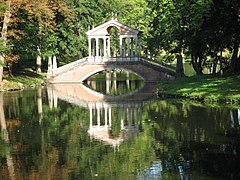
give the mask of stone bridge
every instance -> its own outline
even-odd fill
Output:
[[[135,59],[130,61],[127,59],[108,58],[108,60],[95,61],[89,60],[87,57],[82,59],[74,62],[58,68],[53,69],[48,76],[48,83],[71,83],[82,82],[93,75],[99,72],[106,70],[116,70],[114,69],[126,70],[137,75],[142,78],[146,82],[151,82],[163,80],[169,80],[174,78],[176,74],[174,70],[168,67],[161,65],[149,60],[142,58]]]
[[[173,69],[141,57],[141,47],[139,43],[138,38],[139,30],[133,28],[114,19],[109,21],[90,30],[86,33],[88,36],[88,42],[89,56],[87,57],[68,64],[57,68],[57,62],[55,56],[53,59],[49,58],[48,69],[48,74],[47,79],[49,83],[65,83],[82,82],[94,74],[106,70],[121,69],[129,71],[139,76],[147,82],[172,79],[175,77],[176,73]],[[112,28],[117,28],[119,32],[119,45],[116,45],[116,43],[112,43],[113,36],[111,38],[111,32],[110,32]]]

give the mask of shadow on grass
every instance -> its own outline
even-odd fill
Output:
[[[16,72],[14,72],[13,76],[26,76],[38,78],[42,77],[42,75],[41,74],[37,74],[37,73],[31,70],[27,69],[21,69],[20,71]]]

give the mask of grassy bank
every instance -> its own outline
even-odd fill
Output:
[[[159,96],[167,96],[174,97],[185,98],[202,101],[209,103],[212,102],[237,103],[240,103],[240,76],[217,77],[213,77],[210,75],[203,75],[205,76],[200,76],[188,77],[180,78],[173,81],[162,82],[158,87],[157,92]]]
[[[4,91],[17,90],[23,89],[27,87],[34,87],[40,85],[44,83],[45,75],[44,73],[40,74],[37,74],[31,71],[25,70],[24,70],[20,72],[22,73],[14,74],[14,76],[12,77],[4,77],[3,81],[0,84],[0,91]]]

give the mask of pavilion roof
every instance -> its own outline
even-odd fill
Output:
[[[115,27],[119,29],[120,35],[136,35],[134,36],[138,35],[139,31],[139,30],[133,28],[127,25],[120,22],[116,19],[111,19],[105,23],[98,26],[86,32],[87,35],[90,36],[105,36],[109,35],[109,30],[113,27]]]

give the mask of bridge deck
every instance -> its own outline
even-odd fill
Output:
[[[85,58],[81,59],[60,67],[49,72],[48,77],[48,82],[52,83],[67,82],[81,82],[88,77],[93,74],[92,72],[96,73],[104,70],[111,69],[125,69],[131,71],[136,74],[143,78],[144,80],[149,81],[153,81],[161,79],[160,76],[164,76],[160,73],[164,73],[172,77],[176,77],[176,71],[169,67],[163,65],[156,62],[151,61],[145,58],[105,58]],[[76,76],[80,77],[77,81]]]

